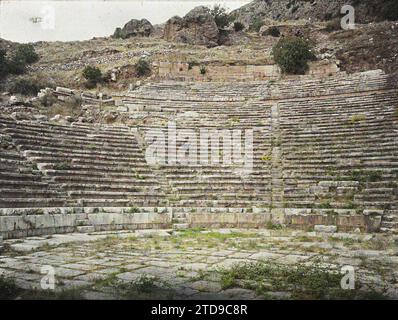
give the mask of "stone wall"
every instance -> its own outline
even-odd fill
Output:
[[[140,208],[141,212],[129,213],[130,208],[114,208],[54,208],[32,209],[0,209],[0,239],[21,238],[31,236],[48,235],[58,233],[66,233],[77,232],[79,227],[79,221],[86,219],[92,228],[92,231],[120,230],[155,229],[170,228],[171,224],[171,211],[165,208]]]
[[[183,62],[171,62],[161,61],[155,64],[158,78],[163,79],[193,81],[209,81],[213,80],[218,81],[226,80],[224,81],[237,80],[241,81],[262,80],[278,80],[282,78],[297,78],[301,76],[288,76],[282,75],[279,67],[275,64],[265,65],[245,65],[239,66],[235,65],[223,66],[204,66],[206,70],[206,74],[201,74],[201,66],[191,66],[187,63]],[[340,71],[336,64],[323,60],[310,63],[310,68],[307,75],[318,77],[327,77]]]

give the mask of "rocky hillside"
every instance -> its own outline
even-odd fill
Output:
[[[340,16],[340,10],[344,4],[349,4],[353,5],[356,11],[356,21],[360,23],[365,23],[389,19],[389,20],[398,19],[397,4],[397,0],[305,0],[254,0],[254,1],[230,13],[232,16],[243,23],[247,26],[253,25],[257,21],[265,19],[280,20],[295,20],[300,19],[323,20],[329,20],[334,18]]]

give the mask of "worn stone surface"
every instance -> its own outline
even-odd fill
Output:
[[[363,241],[360,234],[350,239],[346,236],[336,237],[339,233],[329,235],[298,231],[282,230],[236,230],[232,233],[224,229],[207,232],[181,231],[168,237],[156,236],[149,238],[125,236],[125,232],[109,233],[105,236],[96,234],[88,235],[79,234],[69,235],[68,241],[55,242],[51,239],[41,239],[41,245],[28,252],[9,249],[0,256],[0,275],[17,279],[17,284],[25,289],[40,289],[41,270],[43,266],[51,266],[55,268],[56,292],[67,290],[81,291],[81,298],[92,299],[119,299],[141,297],[145,292],[145,297],[171,297],[177,299],[296,299],[295,293],[273,286],[271,279],[263,279],[263,289],[251,289],[239,282],[229,283],[222,276],[222,271],[248,264],[256,263],[294,268],[299,265],[317,265],[319,259],[327,269],[337,271],[343,266],[353,266],[356,271],[357,280],[368,284],[373,288],[383,287],[391,298],[398,298],[396,294],[396,273],[398,261],[395,256],[396,246],[394,238],[380,235]],[[37,243],[39,238],[19,240],[21,245],[29,246],[29,242]],[[4,240],[5,244],[12,243],[16,240]],[[146,288],[144,293],[140,292],[142,285]],[[222,242],[218,237],[225,237]]]

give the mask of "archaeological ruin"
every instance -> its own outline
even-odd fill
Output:
[[[217,45],[218,28],[210,13],[202,8],[200,12],[206,18],[205,31],[192,26],[202,21],[191,12],[190,19],[175,17],[167,21],[164,37],[158,39],[154,27],[145,19],[151,30],[143,35],[133,30],[137,20],[129,24],[128,36],[89,40],[68,58],[60,44],[35,44],[41,60],[27,67],[28,74],[44,73],[65,81],[40,87],[35,95],[16,94],[6,86],[17,78],[5,81],[0,106],[0,298],[4,298],[2,277],[14,279],[16,297],[45,299],[54,294],[42,287],[43,267],[55,269],[55,296],[78,294],[77,298],[100,299],[170,298],[175,299],[349,299],[398,298],[398,178],[398,76],[382,66],[381,59],[349,71],[347,52],[341,52],[342,36],[356,31],[334,31],[332,39],[324,30],[325,25],[296,22],[285,26],[280,21],[278,27],[288,34],[296,26],[313,31],[320,45],[305,75],[285,75],[273,59],[270,49],[278,40],[266,35],[236,33],[229,30],[230,48]],[[94,63],[108,72],[110,80],[85,89],[81,69]],[[340,289],[340,268],[350,266],[358,272],[357,290]],[[259,278],[264,273],[276,279],[288,274],[327,280],[321,286],[312,282],[298,283],[299,276],[283,282],[265,281]],[[135,76],[132,61],[143,57],[150,61],[151,72],[144,76]],[[392,22],[385,28],[396,35],[398,25]],[[375,27],[364,24],[360,30],[373,33]],[[198,52],[198,57],[193,64],[188,58]],[[203,42],[211,36],[211,44],[206,49]],[[329,280],[334,287],[328,291]]]

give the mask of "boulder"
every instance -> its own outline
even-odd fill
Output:
[[[168,20],[164,28],[164,37],[167,41],[180,42],[197,45],[204,45],[208,47],[213,47],[218,45],[219,35],[219,30],[213,17],[210,13],[210,9],[204,6],[200,6],[193,9],[182,18],[178,16],[175,16]]]
[[[146,19],[136,20],[138,19],[133,19],[131,20],[125,24],[123,28],[117,28],[115,31],[113,36],[117,38],[126,38],[139,36],[143,37],[147,37],[153,34],[154,30],[154,29],[151,23]]]

